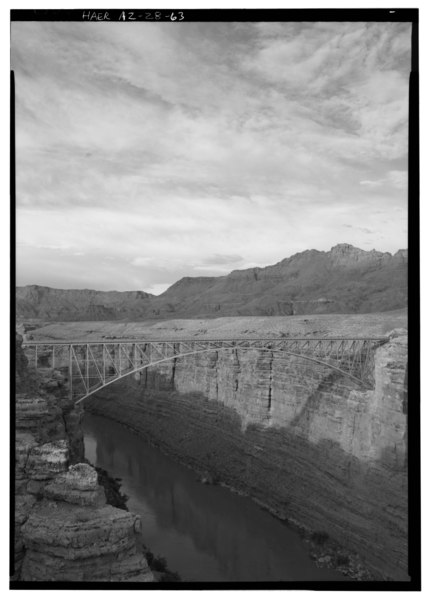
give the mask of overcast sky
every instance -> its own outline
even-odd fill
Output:
[[[272,264],[305,249],[327,250],[343,241],[367,250],[395,251],[407,246],[407,136],[411,25],[388,23],[75,23],[12,22],[12,63],[16,76],[17,246],[17,283],[47,285],[60,288],[139,289],[158,294],[182,276],[223,275],[234,269]]]

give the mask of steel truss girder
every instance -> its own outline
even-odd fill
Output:
[[[258,351],[282,353],[287,357],[301,358],[330,368],[353,380],[365,388],[371,387],[375,348],[387,342],[387,338],[300,338],[242,339],[208,340],[199,338],[183,340],[132,340],[77,342],[50,342],[46,341],[24,342],[23,345],[32,356],[36,369],[43,365],[43,360],[47,361],[52,368],[68,368],[70,393],[72,398],[80,402],[96,391],[128,375],[139,372],[149,367],[174,359],[211,352],[221,352]]]

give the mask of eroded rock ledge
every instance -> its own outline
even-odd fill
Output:
[[[96,470],[84,462],[82,436],[78,426],[81,416],[74,406],[69,404],[61,392],[61,373],[40,382],[34,377],[26,377],[27,362],[17,339],[17,376],[19,392],[16,399],[16,485],[15,508],[15,569],[13,580],[28,581],[88,581],[151,582],[155,580],[145,558],[141,538],[141,524],[139,516],[106,504],[104,488],[99,485]],[[54,393],[63,398],[60,402]]]

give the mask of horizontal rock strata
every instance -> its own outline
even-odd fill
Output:
[[[97,471],[92,467],[85,463],[82,463],[71,466],[67,472],[57,477],[45,487],[44,492],[45,498],[85,506],[102,506],[106,504],[106,499],[102,487],[98,485],[98,478]]]
[[[46,389],[57,391],[62,388],[58,375],[54,371],[52,381],[46,376],[47,386],[32,377],[28,386],[25,374],[27,364],[20,354],[20,344],[18,343],[20,390],[16,400],[15,499],[15,555],[13,580],[30,581],[104,581],[153,582],[154,577],[147,564],[142,547],[140,517],[107,504],[104,490],[98,483],[97,471],[91,466],[78,461],[83,461],[82,433],[79,427],[81,415],[66,398],[47,393]]]
[[[44,499],[32,512],[21,529],[26,550],[22,572],[22,580],[30,581],[154,581],[143,554],[138,547],[141,528],[139,517],[128,512],[106,505],[100,507],[101,492],[95,489],[93,499],[86,489],[81,499],[78,498],[78,491],[75,483],[73,503]],[[55,481],[49,487],[47,498],[54,497],[58,499],[61,495]],[[95,478],[97,473],[92,469]],[[78,508],[75,504],[83,506]]]

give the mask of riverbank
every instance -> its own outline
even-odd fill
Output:
[[[121,492],[121,478],[113,477],[104,469],[86,461],[90,466],[96,470],[98,484],[103,487],[106,498],[106,503],[122,510],[128,511],[127,501],[129,500],[129,497]],[[146,560],[157,582],[178,582],[182,580],[177,573],[169,570],[166,559],[158,554],[156,557],[144,543],[142,534],[142,538],[141,547]]]

